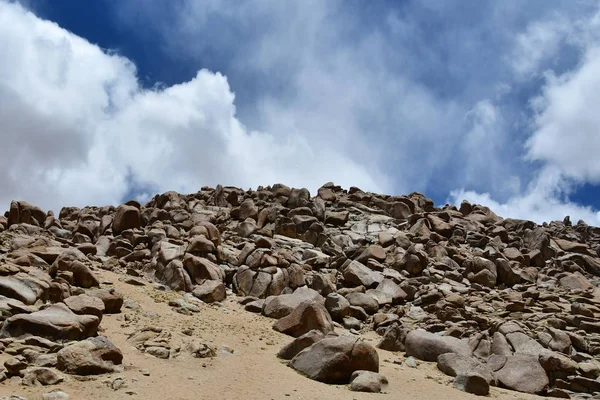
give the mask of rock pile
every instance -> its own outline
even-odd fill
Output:
[[[384,391],[388,380],[379,374],[378,350],[359,339],[362,332],[374,329],[380,336],[379,351],[403,352],[420,360],[437,363],[439,370],[455,378],[454,387],[477,394],[487,394],[490,386],[566,398],[600,395],[600,229],[580,221],[574,225],[567,219],[538,225],[530,221],[501,218],[485,207],[464,202],[459,206],[437,207],[423,195],[393,196],[366,193],[355,187],[345,190],[329,182],[312,197],[308,190],[290,188],[282,184],[246,191],[232,187],[203,188],[195,194],[163,193],[144,205],[131,201],[116,207],[63,208],[57,217],[27,203],[15,200],[0,221],[0,350],[15,356],[5,363],[4,376],[20,376],[25,384],[60,382],[61,374],[94,374],[119,370],[123,354],[98,332],[104,314],[120,312],[124,297],[96,277],[95,270],[106,269],[123,274],[133,284],[153,283],[157,289],[187,292],[189,298],[208,303],[221,301],[234,292],[246,310],[275,319],[273,328],[295,339],[278,353],[292,368],[320,382],[349,384],[352,391]],[[144,352],[166,359],[176,356],[181,349],[171,344],[166,333],[150,329],[132,334],[129,341]],[[198,342],[187,350],[199,357],[213,357],[215,350]],[[192,301],[173,304],[181,312],[194,313]]]

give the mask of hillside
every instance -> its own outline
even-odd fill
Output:
[[[313,196],[305,189],[293,189],[281,184],[249,191],[231,187],[204,188],[193,194],[163,193],[144,205],[131,201],[119,206],[64,207],[57,216],[22,201],[14,201],[0,223],[0,360],[6,368],[0,374],[0,396],[20,396],[27,399],[91,399],[110,398],[353,399],[393,397],[457,399],[488,393],[495,398],[535,398],[539,395],[567,398],[600,397],[600,289],[600,228],[568,220],[539,224],[524,220],[504,219],[488,208],[463,202],[460,207],[437,207],[423,195],[394,196],[366,193],[355,187],[345,190],[329,182]]]

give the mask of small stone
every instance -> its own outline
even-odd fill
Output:
[[[417,368],[418,364],[415,358],[411,356],[405,360],[405,365],[412,368]]]
[[[68,394],[60,390],[53,390],[52,392],[46,393],[42,395],[42,400],[64,400],[69,398]]]

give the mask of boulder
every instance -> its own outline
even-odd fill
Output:
[[[0,295],[12,298],[20,301],[28,305],[32,305],[39,299],[45,301],[48,297],[50,287],[49,283],[24,273],[19,273],[9,276],[0,276]]]
[[[374,314],[378,311],[379,307],[379,303],[372,297],[364,293],[356,292],[352,292],[345,296],[349,303],[353,306],[360,307],[366,312],[370,315]]]
[[[318,330],[312,330],[297,338],[293,341],[284,347],[279,351],[277,355],[278,357],[286,360],[290,360],[300,352],[306,348],[311,346],[325,337],[324,333]]]
[[[273,325],[273,329],[279,332],[287,334],[294,337],[299,337],[314,329],[326,333],[333,331],[333,327],[331,317],[322,303],[314,300],[309,300],[302,303],[290,314],[280,319]]]
[[[330,293],[325,300],[325,306],[333,320],[338,322],[342,322],[345,317],[349,315],[350,311],[350,304],[348,300],[340,294],[336,293]]]
[[[421,330],[413,330],[407,334],[405,342],[406,354],[425,361],[435,362],[441,354],[450,353],[455,353],[461,355],[469,356],[471,352],[470,348],[467,342],[461,340],[450,336],[442,336]]]
[[[520,354],[508,356],[505,365],[498,371],[494,374],[501,384],[510,389],[522,392],[536,394],[543,392],[547,388],[549,381],[547,374],[538,361],[537,357],[531,355]]]
[[[473,357],[465,355],[453,353],[445,353],[438,356],[437,363],[437,367],[446,374],[454,377],[471,373],[475,373],[484,378],[488,384],[496,381],[491,372],[486,365],[480,362]]]
[[[113,345],[106,337],[100,336],[74,343],[60,350],[57,354],[57,368],[62,371],[72,374],[83,375],[91,375],[114,372],[119,370],[118,366],[122,363],[123,356],[120,350]]]
[[[350,389],[352,391],[361,392],[376,393],[380,393],[387,387],[388,383],[388,379],[384,376],[380,374],[375,372],[359,370],[354,372],[351,376]]]
[[[197,286],[196,285],[192,293],[195,297],[207,303],[219,302],[225,300],[226,296],[226,292],[225,285],[220,281],[208,280]]]
[[[73,275],[73,283],[77,286],[87,288],[99,286],[99,281],[88,265],[88,259],[82,252],[74,248],[69,248],[60,253],[60,254],[52,264],[50,271],[50,276],[55,277],[60,272],[71,272]]]
[[[95,335],[100,321],[98,317],[93,315],[78,315],[69,309],[66,304],[58,303],[50,306],[42,310],[29,314],[20,314],[14,315],[5,320],[0,331],[0,338],[28,336],[33,335],[56,341],[80,340]]]
[[[104,302],[100,298],[83,294],[75,296],[71,296],[63,300],[67,307],[76,314],[81,315],[96,315],[100,321],[105,310]]]
[[[112,229],[114,234],[118,235],[122,232],[128,229],[139,229],[141,225],[140,210],[133,206],[123,204],[118,207],[114,215]]]
[[[361,285],[368,288],[377,286],[384,278],[380,272],[374,271],[358,261],[350,261],[348,265],[343,270],[343,277],[346,284],[353,286],[359,286]]]
[[[124,299],[123,294],[113,288],[108,289],[96,289],[88,292],[89,295],[97,298],[101,300],[104,304],[105,308],[104,313],[109,314],[119,313],[123,305]]]
[[[336,384],[348,384],[355,371],[364,371],[379,372],[379,358],[376,350],[371,345],[353,337],[343,336],[326,338],[303,350],[292,359],[289,366],[312,379],[320,382]]]
[[[263,311],[264,315],[271,318],[279,319],[288,315],[303,302],[312,300],[323,303],[324,299],[319,293],[312,289],[304,287],[299,287],[291,294],[287,294],[269,297],[265,300],[265,305]]]
[[[200,284],[205,280],[212,280],[225,281],[225,274],[222,268],[221,268],[216,264],[207,259],[190,254],[186,254],[183,261],[183,265],[189,276],[193,284]]]
[[[458,389],[468,393],[474,394],[480,396],[487,396],[489,393],[490,386],[488,382],[485,378],[474,372],[468,372],[457,375],[453,382],[453,386]]]

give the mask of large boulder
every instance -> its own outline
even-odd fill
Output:
[[[71,296],[63,300],[67,307],[76,314],[81,315],[96,315],[101,321],[105,308],[104,302],[100,298],[83,294],[75,296]]]
[[[40,336],[55,341],[59,341],[80,340],[92,336],[96,333],[100,320],[97,316],[91,315],[78,315],[71,311],[64,303],[56,303],[42,310],[29,314],[20,314],[14,315],[5,320],[0,331],[0,338],[28,336]]]
[[[286,269],[274,267],[263,268],[258,270],[253,270],[246,266],[243,266],[238,269],[233,277],[233,286],[238,295],[265,298],[269,296],[275,296],[280,295],[283,290],[289,285],[289,275]]]
[[[507,357],[505,365],[498,371],[494,373],[497,379],[507,388],[521,392],[531,393],[535,394],[543,392],[549,384],[549,380],[545,370],[540,364],[536,356],[520,354]]]
[[[70,248],[64,250],[56,259],[49,270],[50,276],[55,277],[58,272],[71,272],[73,275],[73,283],[77,286],[87,288],[99,286],[99,281],[88,265],[88,259],[82,252],[74,248]]]
[[[314,380],[326,383],[339,384],[346,384],[350,382],[351,377],[354,372],[362,370],[366,371],[379,372],[379,358],[376,350],[371,345],[353,337],[344,336],[336,337],[326,338],[303,350],[294,357],[289,364],[289,366]]]
[[[307,333],[297,338],[287,345],[282,348],[278,353],[278,357],[286,360],[290,360],[300,352],[306,348],[311,346],[325,337],[325,335],[323,332],[316,330],[312,330]]]
[[[382,273],[372,270],[363,264],[357,261],[350,261],[347,266],[343,269],[343,277],[346,284],[353,286],[359,286],[361,285],[367,288],[374,287],[383,281],[384,277]]]
[[[133,206],[123,204],[118,207],[114,215],[112,229],[114,234],[117,235],[125,230],[129,229],[140,228],[141,224],[140,211],[139,209]]]
[[[83,375],[90,375],[114,372],[119,370],[118,365],[122,364],[123,355],[120,350],[111,343],[106,337],[99,336],[72,344],[60,350],[57,354],[57,368],[62,371],[72,374]]]
[[[205,280],[216,280],[221,282],[225,280],[225,274],[222,268],[221,268],[216,264],[207,259],[190,254],[186,254],[183,260],[183,264],[185,269],[189,275],[193,284],[200,284]]]
[[[489,383],[496,382],[491,372],[486,365],[480,362],[473,357],[454,353],[444,353],[439,356],[437,360],[437,367],[447,375],[455,377],[461,375],[466,375],[470,373],[476,373],[485,379],[489,385]]]
[[[299,287],[292,294],[288,294],[270,297],[265,300],[265,305],[263,311],[264,315],[271,318],[279,319],[288,315],[302,303],[302,302],[312,300],[323,303],[325,300],[319,293],[312,289],[304,287]]]
[[[0,295],[12,298],[20,301],[28,305],[32,305],[39,299],[43,301],[47,300],[50,287],[49,283],[24,273],[19,273],[9,276],[0,276]]]
[[[280,319],[273,325],[273,329],[279,332],[287,334],[294,337],[299,337],[314,329],[326,333],[333,331],[333,326],[331,318],[325,307],[321,302],[313,300],[309,300],[302,303],[290,314]]]
[[[225,300],[226,296],[226,291],[225,286],[222,281],[211,280],[207,280],[201,284],[196,286],[192,292],[195,297],[207,303],[219,302]]]
[[[421,330],[415,330],[408,333],[405,340],[406,354],[425,361],[435,362],[441,354],[450,353],[454,353],[462,355],[470,355],[471,351],[468,343],[454,337],[448,336],[442,336]]]
[[[124,295],[114,288],[108,289],[96,289],[88,292],[89,295],[97,298],[101,300],[104,304],[104,313],[109,314],[119,313],[124,302]]]

